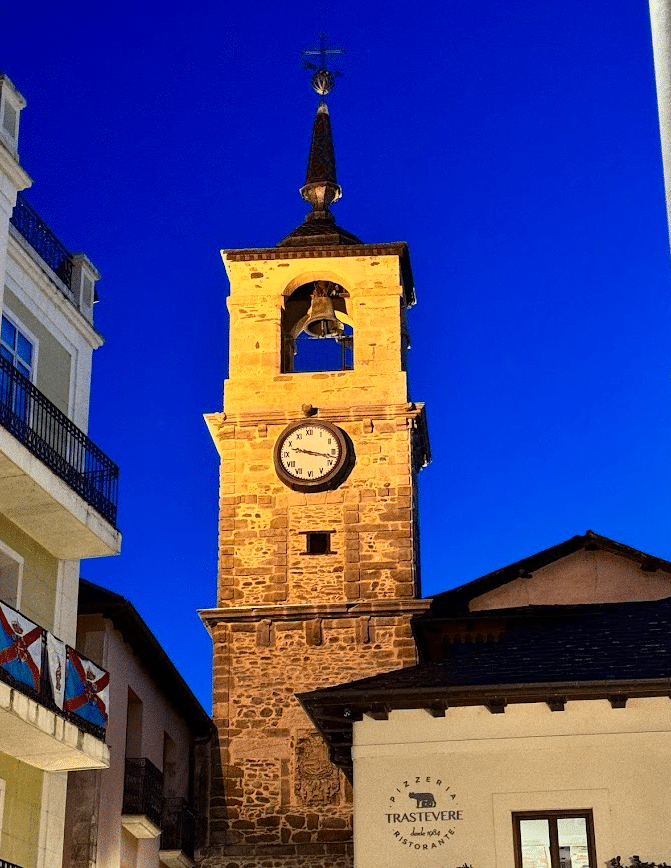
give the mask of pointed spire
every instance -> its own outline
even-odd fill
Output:
[[[335,156],[329,112],[326,104],[323,100],[319,105],[314,123],[305,184],[300,190],[302,198],[312,206],[312,210],[306,217],[304,223],[279,242],[278,246],[286,246],[360,244],[360,240],[348,232],[335,225],[334,217],[328,207],[342,196],[342,191],[336,179],[336,171]]]
[[[307,216],[306,221],[324,220],[334,222],[333,216],[329,210],[329,205],[341,198],[342,191],[336,180],[336,172],[335,157],[329,113],[326,103],[322,101],[318,108],[314,124],[305,185],[300,190],[302,198],[312,205],[312,212]]]

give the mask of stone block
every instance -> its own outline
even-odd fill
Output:
[[[352,832],[347,829],[323,829],[318,832],[317,838],[319,842],[346,841],[352,839]]]
[[[350,824],[347,819],[339,817],[325,817],[321,818],[321,828],[342,829],[349,828]]]
[[[264,594],[266,601],[270,603],[275,602],[284,602],[287,598],[287,594],[286,589],[276,589],[278,590],[268,591]]]
[[[287,824],[293,829],[301,829],[305,826],[306,820],[305,815],[299,814],[287,814],[284,818]]]

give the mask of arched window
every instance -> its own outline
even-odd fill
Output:
[[[323,280],[307,283],[297,288],[286,300],[282,318],[282,350],[281,369],[282,373],[349,370],[353,368],[353,330],[347,307],[349,295],[343,287],[330,281]]]

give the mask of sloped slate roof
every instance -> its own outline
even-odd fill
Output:
[[[493,640],[481,642],[452,642],[442,659],[299,695],[299,700],[328,743],[332,760],[350,775],[352,723],[364,714],[384,719],[392,709],[422,708],[439,717],[451,706],[486,705],[493,713],[503,712],[507,703],[546,702],[557,711],[570,699],[609,699],[614,706],[623,705],[630,696],[671,696],[671,597],[657,601],[561,606],[546,606],[478,612],[478,618],[492,623]],[[465,619],[453,619],[457,626]]]
[[[660,601],[567,606],[532,607],[514,610],[495,610],[485,614],[493,620],[504,618],[505,624],[499,640],[486,642],[456,642],[451,645],[448,656],[440,662],[429,662],[320,691],[325,697],[331,692],[342,694],[350,692],[447,687],[593,681],[657,679],[671,678],[671,597]]]
[[[469,612],[469,602],[475,598],[515,580],[522,575],[529,575],[582,549],[607,551],[637,563],[644,569],[653,571],[659,569],[671,574],[671,563],[663,559],[655,557],[598,534],[588,529],[585,534],[574,536],[556,545],[454,588],[435,595],[426,618],[444,615],[452,616]]]
[[[358,237],[337,225],[333,221],[323,220],[306,221],[306,220],[281,240],[277,246],[282,247],[295,246],[293,247],[336,245],[354,245],[361,246],[362,242]]]

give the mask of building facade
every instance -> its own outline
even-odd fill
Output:
[[[419,599],[416,475],[429,458],[424,407],[409,400],[406,367],[408,340],[404,316],[415,298],[408,252],[405,243],[366,244],[335,224],[328,206],[339,197],[329,115],[322,101],[315,120],[306,183],[300,192],[312,208],[304,223],[273,248],[223,251],[230,286],[230,361],[222,411],[205,417],[221,459],[218,607],[200,612],[214,642],[213,718],[218,732],[212,755],[208,824],[200,856],[206,866],[350,865],[351,861],[351,790],[346,778],[331,764],[319,736],[293,696],[298,691],[413,664],[416,656],[409,620],[429,604]]]
[[[2,312],[0,350],[0,858],[21,868],[61,865],[67,774],[72,769],[105,768],[110,760],[105,740],[107,674],[75,653],[79,565],[82,558],[116,554],[121,546],[116,523],[117,467],[87,436],[92,353],[103,342],[92,321],[98,271],[84,254],[70,254],[31,207],[21,192],[32,184],[18,155],[20,116],[26,101],[4,74],[0,78],[0,305]]]
[[[662,156],[667,209],[667,222],[671,233],[671,2],[667,0],[649,0],[653,52]]]
[[[304,694],[300,699],[329,746],[344,772],[354,781],[354,855],[359,868],[387,865],[393,868],[440,868],[460,865],[529,868],[587,868],[632,861],[669,864],[671,852],[668,818],[671,808],[666,775],[671,747],[671,658],[668,639],[671,626],[671,564],[590,532],[434,598],[430,609],[413,624],[421,660],[415,667]]]
[[[110,673],[109,704],[111,711],[106,737],[111,753],[109,769],[70,772],[69,776],[63,857],[63,868],[160,868],[189,868],[194,865],[195,813],[200,807],[202,789],[200,756],[211,735],[212,723],[130,601],[83,579],[80,583],[77,649]]]

